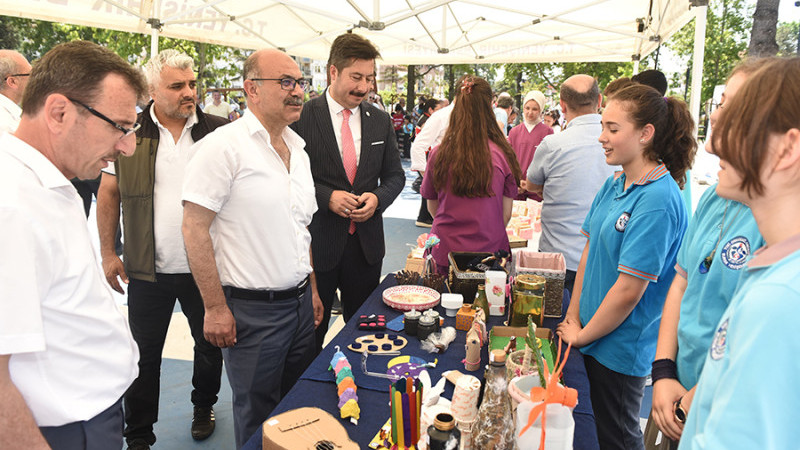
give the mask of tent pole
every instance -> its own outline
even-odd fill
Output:
[[[634,75],[639,73],[639,65],[640,61],[638,59],[633,62],[633,73]]]
[[[151,36],[150,57],[153,58],[158,54],[159,48],[159,27],[155,24],[151,24]],[[160,0],[154,0],[152,5],[152,12],[151,17],[156,18],[160,10]]]
[[[706,29],[706,21],[707,6],[696,7],[694,44],[691,83],[690,111],[697,124],[699,120],[699,112],[701,99],[703,63],[704,59],[704,45]],[[698,133],[696,128],[695,133]]]
[[[704,59],[704,48],[707,18],[707,6],[699,6],[695,8],[695,32],[691,82],[691,93],[689,105],[690,111],[695,122],[695,129],[694,136],[697,140],[699,124],[699,112],[701,99],[703,63]],[[687,182],[684,188],[683,192],[688,212],[690,218],[692,214],[691,172],[687,171]]]

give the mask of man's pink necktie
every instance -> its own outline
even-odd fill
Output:
[[[342,149],[342,155],[343,163],[348,179],[352,185],[354,182],[357,170],[357,162],[354,142],[349,123],[349,119],[353,111],[347,109],[342,110],[343,116],[343,120],[341,129]],[[352,235],[355,232],[356,228],[355,222],[351,220],[348,233]]]

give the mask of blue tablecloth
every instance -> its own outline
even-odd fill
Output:
[[[329,368],[329,363],[337,345],[341,348],[351,363],[358,392],[361,415],[357,426],[347,421],[341,421],[352,440],[358,443],[361,448],[365,448],[388,418],[390,413],[388,400],[389,380],[365,375],[361,368],[361,355],[344,348],[358,337],[374,333],[357,330],[355,319],[345,326],[315,360],[272,413],[276,415],[296,408],[309,406],[323,409],[338,417],[338,397],[333,373]],[[596,432],[589,394],[589,387],[581,353],[576,350],[571,352],[563,373],[564,384],[579,391],[579,403],[573,413],[575,424],[574,449],[598,449]],[[473,372],[466,372],[463,363],[466,332],[459,331],[455,340],[444,354],[439,355],[426,353],[420,347],[420,340],[398,333],[408,339],[408,344],[402,351],[403,355],[418,356],[430,361],[438,357],[437,367],[428,370],[434,383],[440,378],[443,371],[455,369],[483,378],[483,369]],[[384,289],[396,285],[393,275],[389,275],[371,295],[356,315],[369,314],[384,314],[388,321],[401,314],[386,306],[381,299]],[[372,355],[367,360],[369,372],[385,372],[387,363],[393,356]],[[259,429],[242,448],[249,450],[262,449],[262,435]],[[445,326],[454,326],[455,318],[445,316],[443,308],[437,305],[436,309],[445,319]],[[545,319],[544,327],[554,329],[560,319]],[[481,367],[488,363],[488,352],[485,346],[481,353]],[[453,385],[448,382],[443,396],[451,399],[453,392]],[[487,326],[500,325],[502,320],[498,317],[490,317]],[[563,308],[565,313],[569,303],[569,295],[565,290]]]

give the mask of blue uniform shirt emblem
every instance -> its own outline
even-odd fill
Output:
[[[725,266],[733,270],[739,270],[744,266],[750,253],[750,244],[748,239],[743,236],[737,236],[728,241],[723,247],[720,257]]]

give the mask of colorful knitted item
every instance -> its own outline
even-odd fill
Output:
[[[331,360],[330,367],[335,374],[339,399],[340,417],[344,419],[349,417],[353,424],[357,424],[360,414],[360,410],[356,393],[357,389],[354,379],[351,366],[343,352],[342,353],[337,345],[336,351]]]

